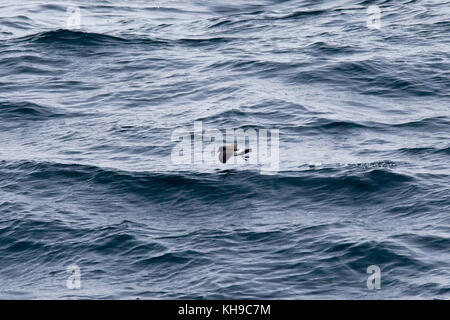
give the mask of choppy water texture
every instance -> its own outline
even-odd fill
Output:
[[[0,1],[0,298],[96,298],[132,299],[137,298],[318,298],[345,299],[450,298],[449,93],[450,1],[305,1],[113,1]],[[257,165],[237,165],[225,171],[210,165],[179,165],[171,162],[172,132],[179,127],[191,130],[196,119],[211,128],[280,129],[280,171],[274,175],[262,175]],[[66,289],[67,266],[77,264],[81,271],[81,290]],[[381,290],[368,290],[366,267],[377,264],[381,269]],[[81,30],[67,29],[68,4],[81,8]],[[381,10],[381,29],[368,29],[366,9],[377,4]]]

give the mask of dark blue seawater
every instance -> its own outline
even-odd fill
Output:
[[[36,299],[97,298],[114,299],[157,298],[230,299],[241,298],[300,299],[450,299],[450,31],[450,2],[435,0],[412,1],[314,0],[281,1],[125,0],[82,1],[0,1],[0,299]],[[170,160],[175,143],[171,138],[174,129],[191,128],[200,119],[204,126],[220,129],[279,129],[280,170],[267,176],[255,165],[237,165],[226,171],[207,165],[179,165]],[[381,269],[381,289],[367,289],[367,268],[373,264]],[[68,266],[79,266],[81,289],[67,288]],[[369,28],[367,7],[377,5],[381,11],[380,28]],[[66,23],[74,11],[69,6],[80,9],[80,29]]]

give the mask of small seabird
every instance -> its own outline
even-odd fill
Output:
[[[238,150],[237,145],[238,144],[228,144],[218,148],[220,162],[225,163],[233,156],[237,156],[246,154],[252,151],[250,150],[252,149],[244,149]]]

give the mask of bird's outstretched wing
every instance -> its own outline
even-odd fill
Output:
[[[222,146],[218,149],[219,155],[219,161],[223,163],[226,163],[232,156],[236,156],[243,155],[248,153],[252,150],[250,149],[239,149],[237,148],[237,144],[230,144]]]
[[[251,149],[239,149],[241,150],[236,150],[234,154],[236,156],[247,154],[247,153],[251,152]]]

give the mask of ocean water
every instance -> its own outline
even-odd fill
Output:
[[[170,298],[211,299],[450,299],[450,72],[450,1],[429,0],[417,1],[307,0],[279,1],[132,0],[75,1],[0,1],[0,299],[166,299]],[[279,168],[267,175],[249,160],[225,167],[204,163],[174,163],[171,154],[177,143],[171,138],[175,130],[187,130],[191,138],[195,122],[201,121],[204,128],[227,129],[279,130]],[[368,288],[369,266],[379,267],[379,287]],[[381,10],[379,16],[373,13],[369,7]]]

